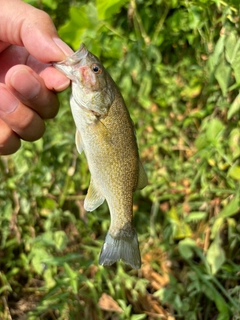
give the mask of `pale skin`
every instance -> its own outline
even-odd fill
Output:
[[[65,76],[50,65],[50,62],[62,60],[74,52],[59,38],[51,18],[43,11],[37,9],[19,0],[0,0],[0,155],[6,155],[14,153],[20,148],[21,140],[34,141],[38,139],[43,135],[45,128],[44,120],[52,118],[58,113],[59,103],[56,93],[65,89],[69,86],[70,82]]]

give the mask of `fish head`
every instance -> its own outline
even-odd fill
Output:
[[[54,65],[57,69],[65,74],[72,82],[72,94],[78,105],[82,106],[99,116],[103,116],[106,115],[114,99],[114,90],[113,90],[111,78],[97,57],[88,51],[84,45],[82,44],[76,52],[63,61],[58,63],[54,63]]]

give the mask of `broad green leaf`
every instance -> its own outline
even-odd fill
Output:
[[[224,208],[219,214],[219,217],[226,218],[231,216],[235,214],[239,211],[240,207],[240,194],[237,194]]]
[[[61,38],[72,46],[74,50],[78,49],[82,40],[83,35],[85,31],[90,33],[95,32],[96,26],[97,28],[98,22],[96,8],[92,3],[79,7],[71,7],[69,13],[70,19],[64,25],[60,27],[58,31]]]
[[[53,288],[56,283],[56,281],[55,281],[52,268],[47,267],[44,271],[43,276],[45,284],[48,289]]]
[[[195,141],[195,145],[197,149],[197,150],[201,150],[206,148],[209,144],[209,142],[206,138],[206,136],[203,132],[202,134],[200,133],[198,137],[197,137]]]
[[[202,220],[206,218],[207,214],[206,212],[202,212],[198,211],[200,212],[196,211],[198,212],[191,212],[185,219],[186,222],[197,221]]]
[[[175,207],[173,207],[169,210],[171,211],[168,211],[167,215],[170,220],[175,223],[179,223],[180,221],[178,216],[177,211]]]
[[[58,5],[58,1],[56,0],[42,0],[43,5],[44,4],[53,10],[54,10],[56,9]]]
[[[173,230],[173,235],[175,239],[179,239],[187,237],[189,237],[192,235],[192,231],[189,225],[182,220],[179,219],[176,208],[174,207],[173,206],[167,214],[168,218],[172,225],[174,232]]]
[[[233,51],[231,63],[234,61],[237,55],[240,51],[240,40],[239,38],[234,48],[234,51]]]
[[[130,0],[107,0],[109,1],[103,0],[96,0],[96,4],[98,13],[98,18],[103,20],[111,18],[111,16],[119,12],[120,8],[127,2]]]
[[[232,63],[232,65],[231,65],[234,71],[234,73],[236,80],[237,83],[240,84],[240,50],[238,50],[238,52],[236,54],[234,61]]]
[[[239,114],[240,112],[240,93],[239,93],[236,98],[235,98],[228,111],[227,116],[228,120],[234,115],[238,112]]]
[[[211,239],[214,239],[219,231],[222,227],[225,221],[226,220],[222,217],[218,217],[214,222],[214,223],[211,230]]]
[[[190,5],[192,6],[189,6],[189,17],[188,15],[189,23],[189,27],[192,29],[196,29],[201,27],[201,25],[203,22],[201,18],[201,15],[202,11],[200,7],[194,5]]]
[[[148,97],[151,90],[152,84],[152,80],[149,74],[147,73],[143,73],[142,78],[142,80],[139,91],[139,95],[141,98],[146,97]]]
[[[37,273],[40,274],[42,274],[44,271],[46,266],[45,265],[44,260],[46,260],[49,258],[49,254],[48,253],[45,249],[41,248],[34,248],[31,253],[32,257],[33,256],[31,261],[32,265]]]
[[[198,96],[200,94],[202,87],[202,85],[197,83],[193,86],[187,86],[182,90],[181,95],[181,96],[189,98],[193,98]]]
[[[189,225],[183,222],[182,222],[177,226],[176,225],[175,230],[173,235],[174,237],[174,239],[181,239],[186,237],[190,237],[192,235],[192,231]]]
[[[214,274],[220,269],[222,265],[225,261],[225,253],[220,244],[221,244],[219,234],[211,244],[207,252],[206,257],[207,261],[209,264],[210,265],[212,274]]]
[[[193,256],[194,250],[193,250],[196,246],[196,245],[195,241],[190,238],[186,238],[182,240],[181,240],[178,245],[179,252],[181,256],[185,259],[189,259]]]
[[[62,250],[66,247],[68,240],[67,236],[65,232],[61,230],[57,231],[54,234],[55,246],[57,250]]]
[[[220,56],[223,54],[224,50],[225,35],[224,35],[220,37],[215,47],[213,54],[209,57],[208,61],[208,65],[210,70],[210,73],[214,72],[216,66],[219,64]]]
[[[222,122],[220,120],[216,119],[211,119],[213,120],[210,120],[207,126],[206,135],[207,140],[210,141],[217,141],[220,134],[224,128],[224,126]]]
[[[236,34],[233,32],[232,32],[228,35],[227,35],[225,43],[225,47],[226,57],[227,61],[231,64],[234,59],[236,54],[236,50],[238,50],[239,42],[237,40]]]
[[[217,65],[219,61],[218,60],[221,54],[223,53],[224,49],[224,45],[226,37],[226,35],[221,35],[218,40],[214,49],[213,58],[214,56],[214,58]]]
[[[228,141],[233,158],[234,159],[238,159],[236,158],[240,156],[240,132],[239,128],[234,128],[231,132],[229,136],[229,140]]]
[[[240,166],[234,166],[231,168],[230,169],[228,173],[228,175],[232,178],[236,180],[240,180]],[[240,207],[240,204],[239,205]]]
[[[231,72],[231,68],[229,64],[223,59],[221,59],[221,60],[216,68],[214,75],[217,80],[222,91],[223,96],[226,96],[227,90],[228,89]]]

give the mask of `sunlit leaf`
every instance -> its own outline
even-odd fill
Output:
[[[57,231],[54,234],[55,245],[57,250],[62,250],[66,247],[68,240],[68,239],[65,232],[61,230]]]
[[[207,214],[206,212],[191,212],[185,219],[186,222],[195,221],[197,221],[202,220],[206,218]]]
[[[240,180],[240,166],[232,166],[234,167],[230,168],[229,173],[228,171],[229,176],[236,180]],[[240,208],[240,204],[239,202],[239,206]]]
[[[190,226],[182,220],[180,220],[175,207],[174,208],[173,206],[167,214],[168,218],[171,223],[173,227],[173,234],[174,238],[179,239],[180,239],[191,236],[192,232]]]
[[[239,114],[240,112],[240,93],[239,93],[236,98],[235,98],[228,111],[227,118],[228,116],[228,120],[229,119],[238,112]]]
[[[231,132],[229,136],[229,144],[231,152],[232,152],[233,158],[236,158],[240,156],[240,132],[239,128],[235,127]]]
[[[221,56],[224,50],[225,35],[222,35],[217,42],[215,47],[214,50],[213,54],[209,57],[208,64],[211,73],[212,73],[217,65],[219,65],[220,60],[220,56]]]
[[[231,32],[226,38],[225,44],[226,56],[227,61],[231,64],[234,61],[235,57],[240,45],[240,42],[237,37],[235,33],[233,32]]]
[[[109,19],[112,15],[117,13],[119,10],[128,0],[111,0],[107,1],[101,0],[96,0],[96,3],[98,14],[99,19]]]
[[[42,0],[43,5],[44,4],[53,10],[57,8],[58,2],[57,0]]]
[[[49,258],[49,255],[47,251],[43,248],[34,248],[31,253],[33,257],[32,258],[31,262],[33,267],[38,274],[43,274],[44,271],[46,267],[46,265],[44,262],[44,260]]]
[[[219,62],[219,63],[216,68],[215,74],[215,78],[216,78],[219,84],[223,94],[223,96],[227,96],[226,95],[229,84],[231,72],[231,68],[229,64],[223,59]]]
[[[220,134],[224,128],[224,126],[222,122],[220,120],[216,119],[213,119],[209,121],[208,126],[206,132],[206,137],[208,140],[209,141],[216,141],[218,138]]]
[[[211,267],[212,274],[215,274],[220,268],[224,262],[225,260],[225,253],[221,246],[221,244],[219,236],[211,243],[211,244],[207,252],[207,253],[206,257],[207,261]]]
[[[234,61],[232,63],[232,67],[234,71],[235,79],[236,77],[236,81],[239,85],[240,81],[240,51],[239,49],[235,56]],[[240,40],[239,41],[240,43]],[[240,48],[240,45],[239,46]]]
[[[238,194],[224,207],[225,208],[221,210],[219,214],[219,217],[226,218],[231,216],[237,213],[240,207],[240,194]]]
[[[82,37],[85,31],[92,32],[94,31],[96,26],[98,22],[96,14],[97,14],[95,6],[91,3],[80,7],[70,7],[69,17],[70,16],[69,20],[64,25],[60,27],[58,32],[60,36],[64,41],[68,43],[76,50],[78,49],[82,41]]]
[[[178,245],[179,252],[184,259],[189,259],[193,256],[194,250],[194,249],[196,246],[196,245],[195,241],[189,238],[184,238],[186,239],[181,240]]]

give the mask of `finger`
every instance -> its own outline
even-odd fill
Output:
[[[11,154],[15,152],[20,148],[21,144],[20,138],[18,137],[4,121],[0,119],[0,155],[7,155]]]
[[[39,74],[44,81],[45,85],[49,90],[53,90],[58,92],[63,90],[67,88],[70,84],[70,80],[64,75],[60,72],[48,64],[41,63],[30,55],[24,47],[22,47],[11,45],[5,51],[1,53],[0,66],[0,82],[5,82],[5,78],[8,71],[7,80],[11,76],[15,69],[9,70],[14,66],[18,64],[27,65],[38,74]]]
[[[0,83],[0,97],[1,95],[0,104],[0,118],[16,133],[23,139],[29,141],[34,141],[40,138],[43,134],[45,130],[45,125],[42,119],[35,111],[21,103],[9,90],[6,85]]]
[[[52,118],[57,114],[59,106],[59,102],[56,94],[46,88],[44,80],[31,69],[28,66],[18,65],[11,68],[6,75],[5,80],[6,84],[18,99],[24,104],[36,111],[43,119],[47,119]]]
[[[26,64],[27,60],[28,60],[29,54],[25,48],[17,46],[11,45],[2,52],[1,51],[0,64],[0,82],[5,82],[5,76],[8,70],[13,66],[19,64]],[[41,64],[45,67],[47,65]]]
[[[64,75],[59,71],[53,67],[47,67],[49,68],[45,68],[40,74],[41,78],[43,78],[45,84],[48,89],[53,90],[57,92],[60,92],[66,89],[70,84],[70,80]]]
[[[1,2],[0,19],[1,23],[0,34],[0,39],[4,42],[26,47],[27,51],[39,61],[44,62],[59,61],[65,59],[66,55],[72,54],[72,50],[58,37],[54,24],[48,14],[41,10],[35,8],[28,4],[18,0],[13,0],[9,1],[5,1]]]
[[[70,84],[70,80],[64,75],[56,69],[51,66],[51,65],[47,64],[43,64],[39,62],[34,58],[31,56],[29,56],[26,62],[26,64],[43,78],[46,86],[49,90],[53,90],[59,92],[67,88]],[[0,64],[1,66],[1,61]]]

